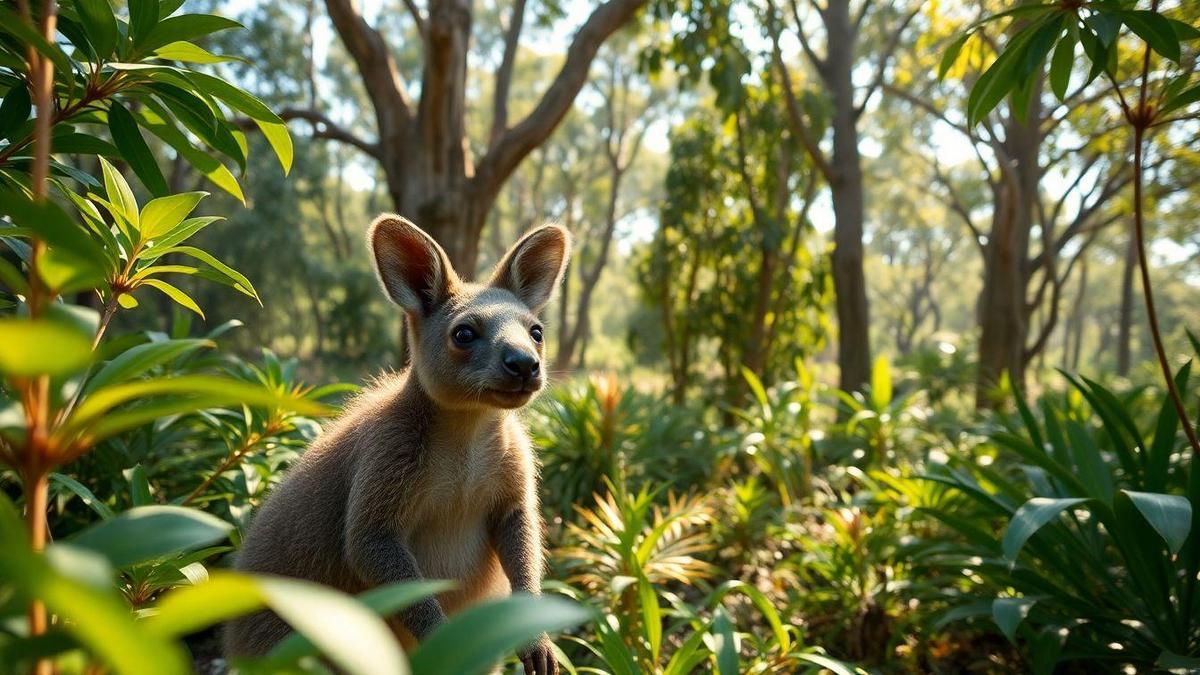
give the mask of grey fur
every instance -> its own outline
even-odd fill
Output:
[[[536,467],[528,435],[515,410],[528,402],[542,385],[541,375],[516,379],[500,365],[504,354],[520,352],[541,357],[543,345],[530,336],[536,316],[561,278],[570,250],[569,234],[552,225],[528,234],[504,257],[489,285],[462,283],[443,252],[429,236],[399,216],[381,216],[370,228],[368,238],[384,291],[406,311],[412,366],[404,372],[382,376],[364,390],[312,445],[256,513],[237,559],[237,569],[313,580],[355,594],[382,584],[425,578],[451,579],[459,585],[453,590],[413,606],[391,622],[400,640],[409,648],[456,611],[476,601],[518,590],[539,594],[543,568],[541,523],[538,514]],[[291,630],[275,614],[261,612],[229,623],[223,636],[226,656],[262,655]],[[521,654],[528,674],[545,675],[559,672],[545,635]],[[466,348],[452,341],[452,332],[462,324],[470,325],[480,337]]]

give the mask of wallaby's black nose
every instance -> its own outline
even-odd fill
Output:
[[[539,371],[539,361],[536,355],[531,354],[527,352],[515,350],[509,350],[503,355],[502,364],[505,370],[510,374],[517,377],[528,378],[536,376]]]

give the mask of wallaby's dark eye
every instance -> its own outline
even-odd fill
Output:
[[[540,326],[535,326],[530,329],[530,334],[532,338],[535,342],[540,343],[543,341],[543,328]]]
[[[464,325],[455,327],[452,333],[452,338],[455,343],[459,345],[465,345],[475,340],[477,336],[476,332],[470,326]]]

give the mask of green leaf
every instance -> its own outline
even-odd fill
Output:
[[[153,155],[142,136],[135,119],[120,103],[112,101],[108,112],[109,128],[115,144],[130,167],[152,194],[159,197],[167,195],[169,191],[167,184]]]
[[[886,409],[893,397],[893,388],[890,364],[885,356],[878,356],[873,364],[871,375],[871,395],[873,404],[876,410]]]
[[[0,576],[24,598],[41,600],[49,611],[60,618],[60,625],[80,643],[85,646],[113,671],[122,675],[181,675],[190,672],[190,664],[180,646],[141,631],[127,607],[114,594],[56,572],[44,556],[35,555],[24,545],[16,545],[6,542],[0,549]]]
[[[86,366],[92,359],[91,337],[61,323],[44,320],[32,320],[21,318],[0,318],[0,342],[4,347],[0,351],[0,371],[11,376],[30,377],[40,375],[61,375],[75,372]]]
[[[57,153],[99,155],[111,157],[120,157],[119,150],[109,142],[91,135],[82,133],[69,133],[54,136],[52,140],[52,152]]]
[[[795,656],[799,660],[810,663],[827,670],[836,675],[857,675],[858,671],[850,664],[843,662],[821,654],[811,653],[802,653]]]
[[[1054,498],[1036,497],[1029,500],[1015,512],[1003,537],[1002,548],[1005,557],[1014,564],[1021,549],[1030,537],[1065,510],[1088,500],[1087,498]]]
[[[165,294],[178,304],[195,313],[203,319],[205,318],[202,310],[189,295],[178,288],[164,281],[157,279],[149,278],[142,281],[142,285],[150,286],[159,290]]]
[[[1159,115],[1162,116],[1200,101],[1200,83],[1197,84],[1185,90],[1165,101]]]
[[[262,102],[250,94],[218,78],[201,73],[191,73],[189,77],[201,89],[251,118],[256,124],[275,152],[285,173],[289,173],[293,160],[293,151],[291,139],[285,123]]]
[[[958,58],[967,41],[972,37],[973,32],[965,32],[948,45],[939,65],[938,76],[938,80],[943,80]]]
[[[163,59],[188,63],[211,64],[232,61],[246,62],[244,58],[232,56],[217,55],[189,42],[176,41],[155,49],[154,56]]]
[[[1188,499],[1184,496],[1122,490],[1153,529],[1163,538],[1172,554],[1177,554],[1186,541],[1192,525],[1192,506]]]
[[[135,47],[139,46],[144,37],[150,34],[159,21],[159,0],[128,0],[129,14],[129,34]]]
[[[64,51],[55,44],[48,41],[31,24],[10,8],[11,2],[0,6],[0,32],[8,33],[17,39],[20,44],[29,45],[53,62],[57,73],[73,73],[71,61]]]
[[[1112,12],[1126,25],[1141,38],[1156,52],[1165,58],[1175,62],[1179,62],[1181,55],[1179,39],[1175,29],[1167,18],[1154,11],[1142,10]]]
[[[510,597],[477,605],[463,611],[435,630],[420,646],[412,657],[413,670],[424,675],[469,675],[485,673],[509,653],[527,644],[543,632],[553,632],[580,624],[589,618],[589,613],[577,604],[557,597],[533,597],[522,593]]]
[[[1071,31],[1066,36],[1060,40],[1056,46],[1051,60],[1050,73],[1049,77],[1052,90],[1060,101],[1065,100],[1069,86],[1071,74],[1074,64],[1075,38]]]
[[[132,347],[110,361],[89,379],[84,389],[85,396],[111,384],[127,381],[144,374],[155,367],[168,363],[180,357],[205,347],[215,347],[215,342],[203,339],[183,339],[146,343]]]
[[[267,407],[283,407],[306,415],[321,415],[330,413],[329,407],[302,398],[277,394],[262,386],[230,378],[202,375],[186,375],[159,379],[141,380],[111,385],[93,392],[77,406],[63,434],[81,433],[92,421],[112,415],[112,410],[118,406],[152,396],[179,395],[192,397],[193,409],[223,405],[242,404]]]
[[[0,189],[0,215],[7,215],[17,226],[27,228],[48,245],[71,257],[71,264],[90,275],[102,276],[106,273],[105,264],[108,259],[104,251],[60,206],[50,201],[36,203],[23,193]]]
[[[742,374],[755,398],[758,403],[764,410],[764,416],[770,419],[769,402],[766,391],[761,381],[755,373],[744,366],[741,368]]]
[[[402,582],[375,588],[360,595],[356,598],[377,615],[385,617],[392,616],[422,599],[452,588],[454,584],[444,581],[421,581],[417,582]],[[299,633],[293,633],[273,648],[267,658],[271,663],[288,664],[293,663],[306,656],[316,654],[318,650],[311,640]]]
[[[1194,672],[1200,670],[1200,658],[1180,655],[1169,650],[1164,650],[1159,656],[1155,664],[1158,669],[1174,672]]]
[[[199,202],[210,193],[204,192],[187,192],[158,198],[148,202],[142,210],[140,216],[142,241],[153,240],[173,230],[193,211]]]
[[[150,121],[144,117],[142,126],[172,147],[190,164],[208,178],[213,184],[232,195],[245,205],[245,197],[233,173],[219,161],[206,153],[194,147],[178,129],[155,115],[156,121]]]
[[[8,139],[12,133],[18,129],[29,119],[32,108],[28,88],[20,83],[11,87],[0,104],[0,139]]]
[[[354,675],[374,675],[378,673],[405,675],[411,671],[392,633],[381,619],[373,615],[370,610],[352,598],[317,584],[282,578],[261,576],[254,579],[268,606],[287,623],[314,643],[341,671]],[[471,641],[456,645],[456,651],[470,651]]]
[[[205,216],[185,220],[172,231],[163,236],[141,252],[138,256],[138,260],[152,261],[171,251],[179,243],[186,240],[212,223],[224,219],[216,216]]]
[[[163,253],[180,253],[188,255],[209,265],[229,280],[231,286],[243,293],[259,301],[261,307],[261,301],[251,282],[243,275],[203,250],[189,246],[177,246],[166,251]]]
[[[1017,628],[1037,601],[1037,598],[995,598],[992,607],[993,618],[1003,633],[1010,641],[1015,643],[1015,636]]]
[[[75,0],[75,6],[80,15],[81,23],[89,41],[93,47],[99,60],[104,61],[113,54],[118,38],[117,22],[108,0]]]
[[[142,506],[125,511],[114,518],[91,526],[69,540],[72,545],[91,550],[105,556],[115,568],[124,569],[146,562],[201,548],[227,538],[233,527],[219,518],[198,510],[174,506]]]
[[[46,287],[56,294],[65,294],[95,288],[103,284],[105,280],[105,272],[96,268],[92,261],[85,261],[61,249],[50,249],[39,259],[38,272]]]
[[[2,257],[0,257],[0,282],[8,286],[10,290],[17,294],[28,294],[28,284],[25,275],[15,266]]]
[[[106,503],[102,501],[88,488],[73,478],[59,473],[51,473],[49,477],[51,482],[58,484],[78,496],[83,503],[90,508],[104,520],[112,519],[116,514]]]
[[[1200,39],[1200,30],[1188,23],[1174,19],[1168,19],[1178,39],[1182,42]]]
[[[716,675],[737,675],[740,671],[740,662],[738,651],[737,639],[733,629],[733,624],[724,608],[719,606],[714,613],[710,631],[710,647],[716,658]]]
[[[130,498],[132,506],[137,507],[153,505],[153,500],[148,478],[144,469],[141,464],[137,464],[131,469],[125,472],[130,485]]]
[[[646,640],[650,647],[652,659],[656,664],[659,660],[662,640],[662,616],[657,594],[653,586],[643,574],[638,577],[638,591],[639,603],[642,615],[642,623],[645,633]]]
[[[121,174],[111,163],[104,159],[100,158],[104,179],[105,188],[109,203],[119,211],[113,215],[119,215],[135,227],[140,229],[139,207],[130,187]],[[132,233],[125,233],[132,238]]]
[[[206,582],[178,588],[166,594],[156,607],[156,612],[145,621],[146,632],[167,639],[178,639],[218,623],[244,615],[261,608],[265,601],[257,581],[250,576],[224,571],[213,571]]]
[[[1040,20],[1023,29],[1012,38],[989,68],[982,74],[972,88],[968,98],[967,113],[969,125],[974,126],[984,119],[996,106],[1018,83],[1016,71],[1025,57],[1032,39],[1043,26],[1044,21]]]
[[[168,44],[179,41],[188,41],[227,29],[243,27],[240,23],[220,16],[200,14],[189,14],[176,17],[170,17],[158,22],[137,47],[141,53],[154,51]]]

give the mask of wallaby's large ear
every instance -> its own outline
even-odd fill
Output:
[[[491,285],[509,290],[536,313],[547,304],[561,280],[570,255],[571,239],[568,230],[556,225],[548,225],[532,231],[521,239],[511,248],[498,265],[491,280]]]
[[[385,214],[378,217],[369,228],[368,240],[377,273],[384,289],[391,299],[406,311],[420,316],[427,315],[450,295],[460,282],[445,253],[432,237],[404,218],[393,214]]]

